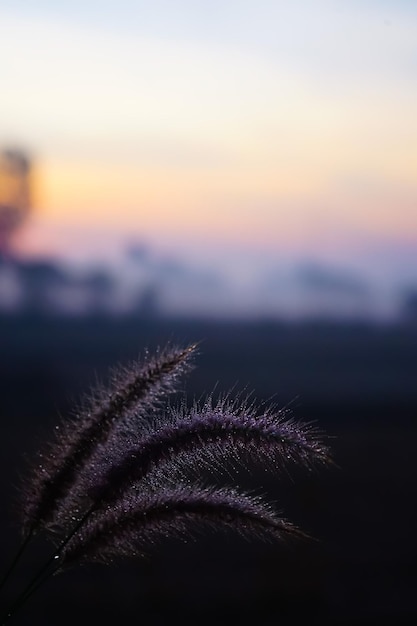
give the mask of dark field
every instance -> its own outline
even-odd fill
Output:
[[[98,378],[105,380],[107,367],[136,358],[145,347],[153,348],[170,340],[180,344],[202,340],[196,368],[185,384],[190,397],[217,390],[252,388],[259,399],[273,398],[279,405],[291,404],[295,418],[315,421],[332,437],[330,441],[337,467],[315,473],[293,472],[293,481],[259,471],[242,471],[238,483],[268,495],[286,515],[318,540],[285,546],[246,541],[227,534],[207,534],[187,544],[167,540],[141,560],[123,561],[107,568],[100,566],[75,567],[44,585],[10,624],[53,626],[75,624],[139,624],[149,626],[171,624],[241,624],[249,620],[259,626],[297,624],[417,624],[416,449],[417,421],[417,328],[410,326],[385,327],[321,323],[285,324],[274,322],[205,322],[192,320],[92,319],[1,317],[0,322],[0,367],[1,427],[0,484],[2,508],[0,541],[3,570],[19,544],[16,492],[26,459],[54,424],[58,414],[65,414]],[[2,600],[24,584],[25,577],[36,568],[38,553],[49,554],[46,546],[35,546]]]

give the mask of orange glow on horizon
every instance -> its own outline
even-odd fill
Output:
[[[325,178],[320,164],[304,171],[293,168],[266,168],[237,165],[227,168],[195,169],[176,167],[165,168],[137,166],[110,166],[97,163],[53,162],[43,164],[36,212],[43,219],[91,228],[95,226],[135,232],[151,237],[183,233],[205,235],[209,238],[238,239],[248,242],[262,241],[288,245],[303,239],[309,230],[311,240],[320,239],[320,231],[331,232],[334,222],[347,223],[351,228],[374,234],[409,238],[411,233],[417,233],[417,187],[394,184],[392,192],[388,195],[383,187],[356,189]]]
[[[148,27],[144,21],[110,20],[106,26],[99,20],[64,20],[64,14],[40,10],[38,14],[0,9],[4,29],[0,44],[2,58],[13,58],[13,67],[6,63],[0,125],[1,142],[13,136],[19,144],[31,146],[39,156],[35,213],[40,223],[91,231],[102,229],[155,240],[184,236],[210,241],[232,241],[245,246],[296,249],[300,253],[331,243],[335,248],[351,238],[411,240],[417,238],[417,125],[416,120],[417,92],[410,54],[414,51],[417,32],[414,21],[393,2],[390,10],[396,15],[389,28],[381,20],[380,7],[346,2],[344,12],[306,2],[294,8],[291,3],[237,3],[230,17],[233,29],[206,30],[205,9],[174,13],[170,29],[178,18],[177,37],[159,30],[159,18]],[[74,15],[84,15],[84,6],[76,3]]]

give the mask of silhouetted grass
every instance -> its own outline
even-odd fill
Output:
[[[109,561],[117,555],[132,556],[164,536],[186,537],[198,527],[232,529],[244,535],[279,540],[289,537],[307,537],[304,533],[276,512],[262,499],[218,483],[218,473],[211,473],[215,484],[202,484],[201,468],[228,469],[230,474],[234,465],[255,462],[276,471],[294,463],[308,468],[330,462],[329,451],[318,431],[310,425],[299,423],[274,406],[257,408],[250,396],[233,398],[229,394],[215,401],[212,396],[189,407],[185,399],[178,407],[170,405],[170,394],[176,391],[178,382],[191,368],[196,344],[183,349],[169,346],[153,356],[146,354],[143,361],[113,373],[109,389],[98,389],[75,418],[57,425],[52,443],[38,454],[29,477],[24,486],[22,503],[23,543],[4,581],[10,576],[28,542],[39,532],[47,533],[55,544],[54,552],[33,578],[3,618],[3,625],[50,576],[76,563],[87,561]]]

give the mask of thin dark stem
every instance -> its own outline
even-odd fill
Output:
[[[18,597],[4,616],[0,626],[2,626],[15,614],[17,610],[21,608],[32,595],[49,577],[58,572],[61,566],[59,562],[60,557],[63,550],[70,541],[93,512],[97,508],[93,505],[88,509],[65,538],[64,538],[50,558],[47,561],[38,571],[23,591]],[[51,567],[55,564],[54,568]]]
[[[34,584],[27,588],[25,592],[21,594],[18,598],[12,605],[8,611],[3,617],[1,624],[3,626],[7,623],[9,619],[15,615],[16,613],[39,588],[52,576],[59,570],[60,565],[59,565],[47,572],[44,572],[43,576]]]
[[[32,529],[30,530],[25,537],[22,542],[13,560],[3,576],[0,583],[0,592],[6,584],[21,558],[27,546],[33,535]]]

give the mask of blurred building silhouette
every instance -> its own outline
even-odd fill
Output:
[[[0,256],[8,256],[10,249],[10,245],[11,239],[14,233],[21,225],[27,216],[31,206],[31,173],[32,165],[30,159],[23,151],[11,148],[0,151]]]

